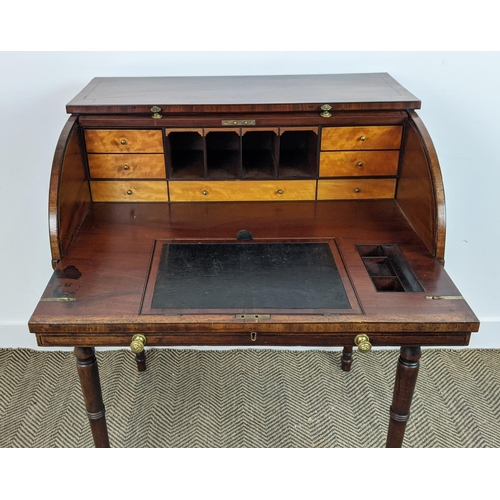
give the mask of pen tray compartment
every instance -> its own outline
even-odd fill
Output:
[[[424,290],[413,271],[408,261],[399,248],[397,244],[379,244],[375,245],[356,245],[357,250],[374,285],[377,291],[384,292],[423,292]]]

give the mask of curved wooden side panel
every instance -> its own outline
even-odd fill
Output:
[[[443,183],[438,158],[431,138],[425,126],[416,112],[411,112],[403,144],[403,153],[397,190],[396,199],[411,224],[434,257],[444,263],[446,226],[445,215],[445,200]]]
[[[49,205],[49,229],[53,268],[64,255],[67,250],[91,203],[90,193],[84,159],[83,147],[76,116],[71,116],[65,125],[59,138],[54,156],[50,182]]]

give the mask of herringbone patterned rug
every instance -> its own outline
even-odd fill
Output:
[[[126,350],[97,352],[112,447],[254,447],[330,447],[371,448],[384,446],[395,370],[399,351],[375,351],[367,355],[356,353],[351,373],[340,370],[340,352],[269,350],[243,350],[211,351],[148,349],[148,371],[138,374],[132,353]],[[404,443],[405,447],[500,448],[500,350],[424,350],[418,381]],[[25,349],[3,349],[0,355],[0,447],[93,447],[72,352],[43,352]]]

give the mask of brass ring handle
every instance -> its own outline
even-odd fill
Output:
[[[146,346],[146,337],[141,334],[137,334],[132,337],[132,340],[130,344],[130,348],[132,352],[136,354],[141,353],[144,349],[145,344]]]
[[[372,348],[372,344],[370,342],[368,335],[364,334],[359,334],[355,337],[354,342],[355,344],[358,348],[359,352],[366,353],[366,352],[370,352]]]

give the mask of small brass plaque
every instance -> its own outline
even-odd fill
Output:
[[[255,120],[222,120],[222,125],[225,126],[252,126],[256,125],[256,124]]]
[[[236,319],[255,320],[268,320],[272,317],[271,316],[270,314],[238,314],[237,316],[236,314]]]

